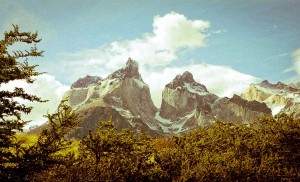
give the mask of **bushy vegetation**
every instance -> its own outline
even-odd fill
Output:
[[[264,117],[250,125],[245,125],[218,121],[210,126],[199,128],[183,135],[166,138],[149,138],[143,134],[124,129],[120,132],[116,131],[111,121],[101,122],[97,130],[80,140],[69,140],[70,144],[67,150],[65,148],[58,153],[52,153],[53,158],[59,160],[43,170],[32,169],[31,173],[25,178],[31,181],[234,181],[238,180],[245,181],[296,181],[300,179],[300,120],[282,114],[275,117]]]

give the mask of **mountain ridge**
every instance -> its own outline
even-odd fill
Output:
[[[105,78],[94,76],[88,76],[80,79],[74,83],[64,96],[68,101],[70,106],[77,111],[82,118],[80,136],[86,135],[88,130],[92,130],[99,120],[107,120],[112,116],[114,123],[119,130],[123,128],[129,128],[133,130],[141,130],[148,133],[148,135],[153,137],[174,135],[189,131],[200,126],[204,126],[213,123],[217,119],[242,123],[248,123],[253,121],[263,115],[270,115],[274,114],[275,106],[270,103],[274,102],[278,103],[279,107],[290,113],[299,107],[299,104],[285,98],[284,92],[288,94],[300,91],[292,86],[279,82],[276,84],[272,84],[265,80],[258,84],[250,84],[249,88],[241,96],[235,95],[231,98],[221,97],[209,92],[205,86],[195,81],[192,74],[186,70],[183,74],[177,75],[171,82],[167,84],[162,92],[162,102],[160,108],[156,108],[151,98],[149,86],[143,80],[139,70],[139,66],[137,62],[129,58],[124,67],[114,72]],[[276,90],[276,94],[265,90]]]

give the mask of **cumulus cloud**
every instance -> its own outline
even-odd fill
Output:
[[[75,67],[79,64],[81,64],[81,69],[96,70],[95,67],[102,68],[104,67],[107,70],[115,70],[125,63],[128,57],[132,57],[133,59],[138,60],[141,67],[147,67],[154,68],[167,66],[176,60],[179,52],[186,49],[193,49],[206,46],[205,40],[208,35],[204,32],[210,27],[210,22],[201,20],[189,20],[183,15],[173,12],[172,12],[162,16],[155,16],[153,20],[153,31],[150,33],[145,33],[142,38],[131,40],[126,40],[113,42],[110,44],[102,46],[96,49],[88,49],[73,53],[62,53],[61,56],[68,61],[68,66]]]
[[[49,100],[48,102],[44,103],[33,102],[25,101],[20,99],[16,99],[21,103],[23,103],[28,106],[32,106],[33,108],[32,112],[28,115],[23,115],[23,120],[33,120],[25,128],[29,128],[30,126],[39,125],[45,122],[47,120],[42,116],[48,113],[53,113],[56,109],[61,100],[63,95],[69,88],[65,85],[61,84],[60,82],[56,80],[54,76],[47,74],[43,74],[35,78],[35,82],[33,84],[29,84],[24,81],[16,80],[18,81],[12,81],[6,84],[0,86],[0,90],[7,90],[12,91],[16,87],[20,87],[24,89],[27,93],[39,96],[40,97],[45,100]]]
[[[68,61],[68,69],[75,70],[73,75],[79,77],[78,73],[83,74],[84,70],[89,74],[101,75],[103,77],[119,68],[124,66],[129,56],[139,62],[141,73],[145,82],[149,84],[152,97],[156,106],[160,108],[161,98],[161,92],[165,85],[173,79],[177,74],[181,74],[187,70],[193,73],[195,80],[207,86],[210,91],[220,96],[231,96],[235,93],[238,93],[245,90],[249,84],[258,81],[255,77],[238,72],[229,67],[206,64],[195,64],[187,66],[177,65],[172,64],[178,59],[178,55],[184,50],[190,50],[200,48],[206,46],[206,38],[212,33],[222,33],[223,30],[216,32],[207,32],[211,22],[202,20],[190,20],[182,14],[172,12],[162,16],[155,16],[153,19],[153,31],[150,33],[145,33],[142,38],[138,38],[133,40],[126,40],[113,42],[110,44],[102,46],[96,49],[87,49],[73,53],[63,53],[61,56]]]
[[[182,14],[172,12],[162,16],[155,16],[153,19],[153,30],[149,33],[145,33],[140,39],[116,41],[99,47],[94,49],[85,49],[77,52],[69,53],[66,52],[59,55],[59,68],[55,68],[55,73],[61,79],[70,83],[86,75],[99,75],[103,77],[124,66],[129,56],[140,63],[140,71],[145,82],[149,85],[153,100],[157,107],[160,107],[161,99],[161,92],[165,85],[171,81],[177,74],[181,74],[185,71],[190,71],[194,76],[195,80],[205,85],[209,91],[220,96],[231,96],[244,90],[251,82],[256,82],[256,78],[239,72],[229,67],[209,64],[195,64],[183,66],[179,61],[179,56],[183,51],[192,50],[206,46],[206,39],[211,35],[207,30],[210,26],[210,22],[202,20],[190,20]],[[68,88],[55,79],[53,76],[44,74],[36,78],[36,82],[30,86],[24,82],[14,82],[4,85],[0,89],[13,89],[16,85],[21,86],[29,93],[34,94],[50,101],[46,103],[25,103],[34,107],[31,115],[25,116],[26,119],[35,120],[29,124],[34,125],[39,124],[45,120],[42,115],[55,110],[60,101],[63,94]],[[39,19],[27,12],[23,12],[28,18],[34,22],[39,22]],[[22,21],[22,18],[17,18],[15,22]],[[173,64],[176,60],[177,65]]]

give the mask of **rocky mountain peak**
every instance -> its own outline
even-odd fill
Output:
[[[138,68],[138,62],[134,60],[133,60],[129,57],[126,63],[126,67],[134,67]]]
[[[203,85],[195,81],[191,72],[186,71],[181,75],[177,75],[173,80],[173,81],[166,85],[167,88],[174,89],[183,89],[188,91],[192,93],[197,93],[199,94],[204,93],[208,93],[208,92],[207,88]]]
[[[124,70],[125,70],[125,73],[127,77],[139,77],[137,78],[141,77],[138,69],[139,68],[138,63],[138,62],[133,60],[130,58],[129,58],[126,64],[126,66]]]
[[[192,74],[188,71],[185,71],[182,75],[178,74],[180,75],[177,75],[173,81],[174,82],[179,82],[190,83],[195,82],[195,81]]]
[[[280,89],[284,89],[287,85],[283,84],[285,83],[279,82],[275,84],[270,83],[268,80],[263,80],[265,81],[262,81],[259,85],[266,88]]]
[[[287,85],[281,82],[278,82],[275,84],[270,83],[266,80],[263,81],[257,85],[264,87],[265,88],[269,88],[277,90],[282,90],[290,92],[300,92],[300,90],[290,85]]]
[[[249,101],[257,101],[265,103],[272,111],[272,115],[275,115],[281,112],[284,112],[288,114],[291,113],[296,113],[296,115],[300,113],[297,108],[299,107],[300,99],[300,89],[298,89],[296,84],[288,85],[284,83],[280,82],[278,82],[274,84],[270,83],[266,80],[265,80],[260,83],[256,84],[251,84],[249,88],[247,89],[245,93],[241,94],[241,97]],[[289,106],[288,103],[291,103],[296,106]]]
[[[139,66],[137,61],[133,60],[130,58],[128,58],[127,62],[125,67],[120,69],[116,71],[112,74],[108,76],[109,79],[120,78],[118,79],[130,78],[134,78],[142,81],[141,74],[140,76],[139,70]]]
[[[279,82],[276,84],[276,88],[280,89],[284,89],[287,85],[281,82]]]
[[[88,75],[82,78],[80,78],[71,85],[71,89],[76,88],[86,88],[93,84],[97,84],[98,82],[102,80],[102,78],[97,76],[92,76]]]
[[[263,86],[269,86],[270,84],[268,80],[263,80],[260,84]]]

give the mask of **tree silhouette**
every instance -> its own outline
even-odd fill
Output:
[[[29,57],[41,57],[43,52],[37,49],[36,44],[42,40],[38,38],[38,33],[24,32],[20,32],[18,26],[13,25],[13,30],[4,33],[4,38],[0,42],[0,86],[15,80],[24,80],[30,84],[34,82],[34,77],[43,74],[34,70],[39,65],[31,65],[27,62]],[[17,87],[12,91],[0,90],[0,172],[0,176],[3,176],[8,165],[13,159],[13,155],[10,149],[16,147],[14,143],[14,134],[18,131],[22,131],[25,124],[29,122],[22,120],[21,113],[28,114],[31,112],[32,108],[20,103],[15,99],[20,98],[29,101],[46,102],[37,96],[26,93],[22,88]],[[14,46],[21,44],[31,45],[30,50],[10,50],[14,48]]]

